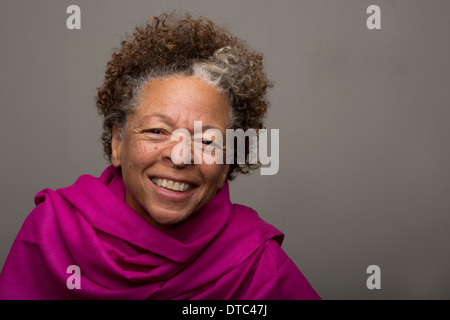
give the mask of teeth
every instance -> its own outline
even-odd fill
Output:
[[[177,191],[183,192],[189,190],[193,188],[190,184],[177,182],[171,180],[156,178],[152,178],[151,181],[157,185],[164,188]]]

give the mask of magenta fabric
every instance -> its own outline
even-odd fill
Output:
[[[256,212],[250,208],[230,203],[228,184],[220,191],[206,207],[184,222],[166,231],[156,229],[125,203],[125,190],[119,170],[109,166],[99,178],[88,175],[81,176],[72,186],[54,191],[46,189],[37,194],[35,199],[36,207],[27,218],[14,242],[0,276],[0,299],[221,299],[320,299],[303,275],[280,247],[283,237],[282,233],[259,218]],[[72,275],[66,271],[69,265],[76,265],[81,269],[80,289],[69,289],[65,281]]]

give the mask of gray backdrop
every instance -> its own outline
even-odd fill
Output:
[[[263,218],[286,233],[284,248],[323,299],[450,299],[450,293],[450,216],[450,82],[449,1],[392,0],[388,1],[328,0],[163,1],[159,0],[105,1],[6,1],[2,0],[0,14],[0,100],[1,106],[0,129],[1,223],[0,266],[4,262],[14,239],[27,215],[34,207],[33,196],[42,189],[69,186],[81,174],[99,175],[106,166],[100,142],[101,122],[94,105],[95,89],[101,85],[106,63],[124,35],[150,16],[177,9],[190,11],[195,17],[203,15],[226,27],[264,53],[268,73],[276,85],[270,93],[272,105],[267,122],[268,128],[280,129],[280,170],[276,176],[261,176],[258,172],[231,182],[232,200],[255,208]],[[66,9],[72,3],[81,7],[81,30],[68,30]],[[368,30],[366,8],[372,4],[381,6],[381,30]],[[368,290],[366,268],[373,263],[381,268],[381,290]]]

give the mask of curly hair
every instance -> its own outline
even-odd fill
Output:
[[[111,161],[111,149],[112,131],[114,127],[125,129],[128,115],[136,111],[138,99],[142,86],[152,80],[180,76],[186,76],[202,78],[213,85],[228,97],[231,107],[229,129],[264,129],[263,121],[266,115],[269,104],[266,94],[267,89],[272,86],[263,69],[262,54],[254,51],[242,40],[235,37],[205,18],[193,19],[189,16],[178,19],[171,15],[164,14],[149,19],[143,27],[136,27],[133,34],[123,41],[120,48],[113,53],[111,60],[107,64],[103,86],[99,88],[96,103],[99,113],[104,116],[102,140],[106,159]],[[239,164],[235,161],[230,166],[227,179],[232,180],[237,173],[246,173],[260,166],[259,161],[256,165],[247,162]],[[246,142],[246,161],[248,158],[248,142]]]

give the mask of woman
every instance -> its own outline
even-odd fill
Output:
[[[54,191],[47,188],[36,195],[36,207],[25,221],[13,245],[0,277],[0,298],[7,299],[320,299],[294,264],[281,249],[282,233],[260,219],[253,209],[230,203],[228,182],[240,173],[246,173],[258,166],[251,164],[174,161],[174,148],[180,142],[172,138],[175,131],[193,134],[192,156],[200,144],[201,151],[216,143],[215,152],[225,151],[224,145],[206,135],[207,129],[213,129],[225,136],[226,129],[260,129],[267,109],[266,89],[271,86],[262,68],[262,56],[206,19],[178,19],[163,15],[153,18],[121,45],[108,64],[104,84],[98,91],[97,106],[104,119],[104,132],[102,138],[105,153],[111,164],[99,178],[87,175],[81,176],[72,186]],[[195,123],[201,123],[203,132],[200,137],[193,132]],[[185,159],[190,153],[178,153]]]

